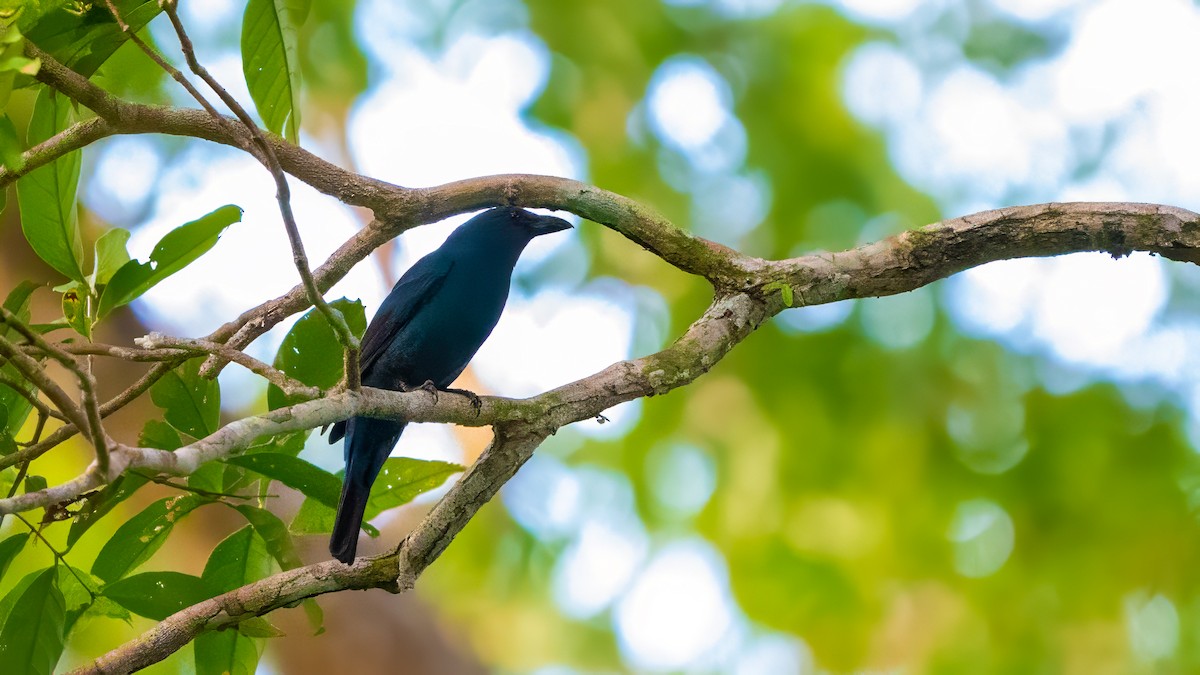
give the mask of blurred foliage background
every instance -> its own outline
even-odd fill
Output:
[[[1200,523],[1200,466],[1192,445],[1197,360],[1191,351],[1200,279],[1192,268],[1139,259],[1010,265],[892,298],[794,310],[766,325],[693,386],[631,406],[610,428],[560,430],[419,582],[416,613],[397,619],[396,598],[344,594],[327,601],[327,635],[312,637],[301,626],[268,643],[262,672],[316,672],[437,627],[425,670],[404,653],[357,671],[570,673],[661,672],[1167,673],[1200,670]],[[1080,198],[1161,201],[1196,208],[1181,156],[1194,138],[1169,122],[1196,112],[1176,89],[1196,89],[1186,37],[1200,25],[1192,5],[1180,2],[781,2],[777,0],[426,0],[339,2],[315,0],[301,36],[304,103],[301,144],[345,165],[403,182],[377,168],[364,145],[414,133],[412,109],[378,102],[392,89],[420,78],[404,65],[422,59],[454,77],[481,67],[496,39],[523,45],[531,93],[516,103],[523,126],[560,147],[580,178],[651,205],[679,225],[753,255],[776,257],[848,247],[946,217],[1009,204]],[[542,288],[624,297],[630,356],[661,348],[707,306],[708,289],[604,229],[586,225],[571,245],[555,250],[517,280],[527,296]],[[167,185],[151,182],[117,200],[97,188],[113,183],[97,153],[85,154],[85,223],[133,227],[150,218]],[[185,102],[150,63],[127,44],[97,74],[102,85],[136,100]],[[218,72],[236,57],[240,6],[186,10],[201,50]],[[154,564],[194,573],[227,521],[219,515],[179,531]],[[10,221],[0,232],[2,279],[43,278]],[[116,644],[147,624],[96,623],[72,638],[75,659]],[[159,172],[193,159],[194,140],[143,139]],[[114,343],[157,327],[154,312],[143,309],[109,329]],[[420,506],[390,516],[384,539],[415,523]],[[361,130],[372,106],[388,111],[390,126]],[[487,440],[466,432],[456,438],[469,459]],[[448,179],[471,176],[447,147]],[[481,115],[498,102],[482,94],[464,113]],[[389,253],[378,261],[390,278],[399,259]],[[8,109],[16,120],[28,102],[16,94]],[[105,386],[115,390],[132,375],[112,372]],[[77,553],[102,545],[104,532],[94,532]],[[186,671],[186,659],[173,659],[157,672]],[[445,138],[478,139],[466,129],[449,129]],[[73,475],[65,468],[42,470],[52,481]],[[156,21],[147,36],[170,44]],[[497,67],[482,78],[518,77]],[[307,557],[324,557],[316,540]]]

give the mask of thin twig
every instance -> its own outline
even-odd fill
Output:
[[[175,80],[215,119],[223,124],[233,137],[243,137],[243,150],[253,153],[249,144],[233,125],[228,123],[226,119],[179,70],[168,62],[152,47],[148,44],[125,22],[113,0],[105,0],[108,8],[122,32],[152,60]]]
[[[36,527],[27,519],[19,513],[15,513],[14,515],[29,528],[32,533],[40,540],[54,556],[57,562],[62,563],[87,592],[93,601],[97,598],[97,593],[84,581],[70,564],[65,559],[64,554],[58,551],[41,532],[40,528]]]
[[[44,393],[66,418],[79,428],[87,428],[87,416],[70,396],[49,377],[38,362],[25,354],[5,337],[0,336],[0,356],[5,356],[12,365],[28,380]],[[14,453],[0,459],[1,461],[20,453]]]
[[[33,434],[30,440],[26,442],[13,441],[18,445],[28,447],[38,443],[44,430],[46,423],[50,416],[51,410],[47,408],[43,410],[38,410],[38,417]]]
[[[287,396],[303,396],[309,398],[319,398],[322,393],[319,388],[306,385],[276,368],[250,356],[239,350],[209,340],[181,338],[170,336],[157,332],[152,332],[144,337],[135,339],[139,346],[149,350],[160,349],[181,350],[194,354],[206,354],[217,355],[238,364],[259,375],[281,389]]]
[[[54,346],[7,309],[0,307],[0,320],[12,327],[28,341],[42,350],[76,375],[81,391],[81,405],[84,415],[84,426],[95,449],[97,464],[101,473],[107,475],[109,465],[108,440],[103,428],[102,417],[96,392],[96,382],[90,370],[90,362],[81,363],[73,356]],[[70,420],[78,426],[80,420]]]
[[[61,421],[65,421],[65,416],[51,408],[43,402],[34,394],[25,389],[18,381],[13,379],[0,372],[0,386],[4,386],[10,388],[24,398],[40,413]]]
[[[129,347],[93,342],[61,342],[52,344],[66,352],[75,355],[89,355],[110,357],[133,362],[151,362],[174,361],[184,358],[188,358],[191,352],[183,349],[173,348],[150,349],[135,347]],[[23,350],[27,353],[38,355],[44,353],[34,345],[23,346]]]
[[[105,418],[119,410],[143,394],[167,373],[185,359],[179,361],[158,363],[124,391],[100,406],[99,410],[101,417]],[[58,428],[46,439],[19,451],[8,455],[0,456],[0,469],[36,459],[78,433],[81,427],[71,423]]]
[[[74,355],[93,355],[110,357],[133,362],[150,362],[177,361],[199,355],[215,355],[242,366],[283,390],[289,396],[319,397],[323,394],[319,388],[306,385],[274,367],[228,345],[202,338],[181,338],[153,332],[135,340],[139,347],[127,347],[98,343],[53,343],[61,350]],[[26,346],[23,351],[36,355],[45,353],[35,346]]]
[[[243,500],[248,501],[258,499],[258,495],[250,496],[212,491],[193,487],[189,485],[174,482],[156,475],[134,470],[128,472],[139,476],[157,484],[172,488],[178,490],[204,496],[216,498],[225,498]],[[272,498],[278,497],[278,495],[265,495],[265,497]]]
[[[291,246],[294,263],[310,301],[328,321],[344,350],[344,369],[346,387],[354,391],[360,388],[359,357],[359,343],[342,314],[326,302],[314,279],[292,208],[287,177],[271,144],[267,142],[262,132],[243,106],[229,94],[196,58],[192,43],[178,15],[175,0],[166,0],[161,4],[169,17],[177,35],[186,61],[193,72],[206,82],[249,131],[262,154],[260,160],[272,175],[276,185],[278,205]]]

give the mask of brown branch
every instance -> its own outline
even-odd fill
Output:
[[[164,59],[157,51],[144,41],[137,34],[123,19],[113,0],[105,0],[107,7],[121,30],[127,37],[157,65],[166,72],[188,92],[214,120],[224,124],[232,136],[237,137],[238,133],[233,125],[228,122],[180,71]],[[243,138],[241,144],[242,149],[251,152],[251,147]]]
[[[316,285],[291,204],[290,189],[286,175],[272,146],[266,140],[262,131],[239,102],[229,94],[196,58],[192,43],[180,19],[174,2],[165,2],[162,6],[169,17],[178,37],[185,59],[192,71],[201,77],[235,115],[250,134],[254,144],[261,153],[260,160],[271,174],[277,189],[276,198],[292,251],[293,261],[305,290],[307,299],[324,316],[344,350],[344,370],[346,386],[353,390],[359,389],[359,342],[341,312],[329,305]],[[223,120],[214,110],[210,112],[216,119]],[[292,116],[298,115],[300,111],[293,111]]]

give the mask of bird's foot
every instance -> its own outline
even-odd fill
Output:
[[[482,403],[481,398],[473,392],[469,390],[453,388],[443,390],[446,391],[444,392],[457,394],[466,397],[469,401],[477,416],[480,414]]]
[[[431,380],[427,380],[422,384],[415,388],[428,392],[433,398],[434,403],[437,403],[439,399],[439,391],[435,384]]]

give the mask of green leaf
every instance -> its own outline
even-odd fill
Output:
[[[4,575],[11,563],[22,550],[30,537],[31,533],[25,532],[12,535],[0,542],[0,579],[3,579]]]
[[[303,565],[287,527],[280,518],[268,510],[250,505],[239,505],[235,507],[242,514],[263,540],[268,551],[282,570],[293,569]],[[315,635],[323,631],[323,612],[314,598],[304,599],[304,608]],[[273,637],[277,635],[253,635],[244,628],[246,621],[239,624],[239,632],[252,637]],[[270,629],[275,628],[267,624]]]
[[[0,407],[7,411],[0,419],[0,434],[7,435],[10,439],[16,435],[32,410],[32,406],[24,396],[5,386],[0,386]],[[2,306],[23,321],[28,322],[30,318],[30,296],[39,285],[25,280],[11,291]],[[34,385],[26,381],[13,364],[6,362],[0,367],[0,372],[15,381],[24,383],[23,389],[31,394],[34,390]],[[0,327],[0,337],[11,338],[15,335],[15,330],[5,325]]]
[[[75,624],[85,616],[102,616],[127,620],[131,618],[129,612],[110,600],[101,596],[94,595],[103,584],[102,580],[82,570],[64,565],[58,565],[58,581],[59,587],[64,596],[66,611],[65,633],[69,635]]]
[[[119,268],[109,280],[100,299],[98,318],[103,318],[114,309],[129,303],[163,280],[187,266],[213,247],[217,242],[221,233],[232,224],[241,220],[242,208],[232,205],[225,205],[198,219],[175,228],[160,240],[145,264],[132,259]]]
[[[20,24],[29,40],[51,54],[60,62],[86,77],[90,77],[128,38],[116,23],[105,2],[70,3],[84,10],[78,12],[66,11],[63,2],[28,3]],[[115,4],[121,16],[133,31],[139,31],[162,10],[157,0],[116,0]]]
[[[324,389],[335,386],[343,377],[344,365],[342,348],[332,328],[318,310],[312,309],[295,323],[284,338],[274,360],[275,367],[304,384]],[[365,311],[360,301],[341,298],[329,304],[343,314],[350,328],[356,335],[361,336],[366,326]],[[306,400],[301,397],[288,397],[272,384],[268,389],[268,406],[272,410]]]
[[[210,556],[202,575],[207,590],[214,595],[230,591],[268,576],[273,570],[272,559],[268,553],[266,544],[252,526],[246,526],[219,543]],[[260,651],[258,639],[247,637],[236,631],[204,632],[195,642],[195,662],[197,675],[245,674],[254,675]]]
[[[8,13],[0,19],[0,62],[4,63],[0,70],[0,109],[7,108],[13,87],[18,73],[25,75],[34,75],[40,66],[40,61],[36,59],[30,60],[23,56],[25,41],[18,26],[13,24],[18,17]],[[20,12],[25,8],[22,4],[16,11]]]
[[[24,493],[27,494],[44,490],[48,488],[48,480],[43,476],[34,474],[30,474],[25,477],[24,484]]]
[[[282,520],[273,513],[265,509],[249,505],[239,505],[234,507],[242,514],[264,542],[268,551],[282,570],[287,570],[302,566],[303,563],[297,552],[292,538]]]
[[[8,114],[0,115],[0,163],[11,171],[20,170],[25,165],[22,157],[23,147],[19,139],[15,128]]]
[[[120,228],[114,228],[107,231],[96,240],[94,247],[94,266],[92,276],[92,283],[98,288],[107,285],[114,274],[123,266],[131,260],[127,250],[127,243],[130,237],[130,231]]]
[[[38,570],[27,574],[18,581],[4,596],[0,601],[0,628],[1,630],[16,603],[24,592],[33,582],[43,570]]]
[[[66,610],[63,595],[56,584],[57,576],[55,568],[51,567],[41,572],[19,596],[0,633],[0,672],[17,674],[52,675],[64,648]]]
[[[782,301],[785,307],[793,307],[794,303],[794,298],[793,289],[790,284],[780,281],[776,281],[767,284],[762,287],[765,292],[769,293],[778,290],[780,293]]]
[[[192,489],[216,493],[222,492],[226,466],[218,461],[204,463],[195,471],[186,477],[187,485]]]
[[[88,292],[86,282],[72,281],[54,289],[62,292],[61,305],[64,319],[68,325],[81,335],[90,340],[92,332],[92,322],[88,306]]]
[[[227,458],[226,463],[245,468],[282,483],[331,508],[335,508],[340,497],[341,483],[338,477],[306,461],[293,456],[277,453],[258,453]]]
[[[147,618],[160,621],[185,608],[212,597],[207,585],[200,577],[171,571],[139,573],[108,585],[103,590],[103,595],[134,613]]]
[[[259,654],[258,639],[245,636],[235,630],[205,632],[198,636],[194,642],[195,664],[195,675],[255,675]]]
[[[76,209],[76,194],[80,173],[81,151],[73,151],[33,171],[17,181],[22,230],[33,251],[51,267],[71,279],[82,282],[85,278],[82,270],[83,250]],[[44,88],[38,95],[29,125],[29,141],[31,146],[46,140],[67,127],[74,118],[70,99]]]
[[[163,544],[176,523],[193,510],[212,500],[198,495],[189,495],[163,499],[155,502],[123,524],[101,550],[92,566],[91,572],[108,583],[117,581],[151,557]]]
[[[262,617],[254,617],[237,623],[237,631],[244,636],[254,638],[264,638],[285,637],[285,633]]]
[[[442,486],[450,476],[463,471],[464,467],[454,463],[398,457],[388,459],[373,485],[366,512],[368,520],[382,512],[410,502],[419,495]]]
[[[179,434],[171,425],[159,420],[151,419],[144,424],[143,429],[139,435],[139,442],[141,446],[173,451],[183,446],[184,443]]]
[[[68,548],[72,547],[85,532],[100,519],[106,515],[117,505],[127,499],[139,489],[149,482],[149,479],[141,475],[126,472],[99,491],[90,494],[80,508],[68,532],[67,543]]]
[[[372,487],[371,493],[364,516],[364,527],[371,536],[377,536],[377,530],[365,523],[384,511],[408,503],[421,494],[440,487],[450,476],[463,470],[460,465],[445,462],[419,460],[408,458],[389,458]],[[336,505],[331,506],[321,501],[310,498],[305,500],[289,528],[295,534],[315,534],[332,532]]]
[[[168,373],[150,388],[151,400],[164,411],[164,418],[174,428],[195,438],[203,438],[215,432],[218,428],[220,411],[220,393],[218,381],[201,378],[198,372],[204,358],[200,357],[188,361]]]
[[[298,138],[300,109],[300,65],[297,55],[297,31],[308,15],[310,0],[249,0],[244,13],[241,41],[244,74],[252,99],[267,129],[296,143]]]
[[[202,573],[202,578],[207,587],[214,595],[224,593],[261,579],[271,574],[273,570],[273,563],[265,542],[256,532],[252,526],[247,525],[222,540],[214,549]]]

